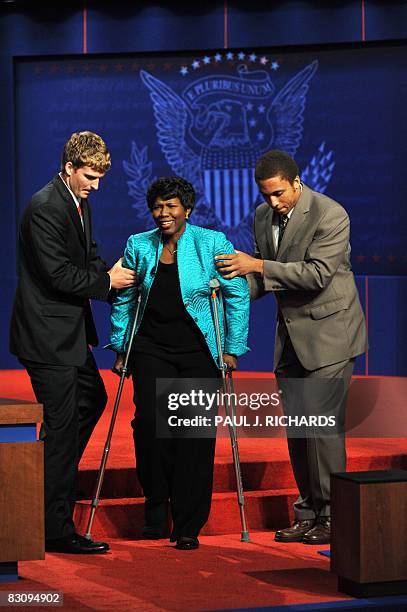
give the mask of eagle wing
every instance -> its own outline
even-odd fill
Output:
[[[272,103],[267,116],[268,121],[272,128],[272,137],[265,150],[272,148],[282,150],[294,157],[300,142],[303,130],[303,118],[306,101],[306,97],[309,89],[309,84],[317,69],[318,65],[318,61],[316,60],[307,66],[291,79],[278,94]]]
[[[149,90],[155,116],[158,141],[165,157],[173,172],[177,175],[184,177],[193,184],[196,190],[202,191],[203,187],[200,165],[200,157],[186,144],[186,137],[188,126],[191,120],[190,112],[183,99],[164,83],[142,69],[140,75],[143,82]]]

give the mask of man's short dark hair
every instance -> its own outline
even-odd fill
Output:
[[[280,176],[292,184],[296,176],[299,176],[299,170],[295,161],[285,152],[278,150],[271,150],[263,155],[257,162],[255,170],[255,181],[264,180],[278,176]]]
[[[151,184],[147,192],[147,203],[150,210],[152,210],[157,198],[159,198],[165,201],[174,198],[178,198],[185,209],[194,209],[196,195],[193,187],[191,183],[181,177],[175,176],[171,176],[169,177],[161,177],[159,178]]]

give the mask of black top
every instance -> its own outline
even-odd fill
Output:
[[[138,352],[150,352],[155,349],[160,349],[173,353],[179,353],[200,351],[204,346],[206,349],[206,343],[199,329],[186,310],[183,303],[179,281],[177,263],[166,264],[160,261],[157,270],[153,284],[151,288],[141,324],[135,339],[134,350]]]

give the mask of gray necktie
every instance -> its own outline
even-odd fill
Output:
[[[284,214],[280,214],[278,219],[279,223],[279,229],[278,240],[277,251],[279,248],[289,219],[288,215]]]

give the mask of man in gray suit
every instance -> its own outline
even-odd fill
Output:
[[[365,322],[350,264],[349,218],[343,207],[333,200],[301,184],[297,163],[283,151],[274,150],[265,154],[256,164],[255,179],[265,201],[256,210],[254,224],[256,257],[243,253],[218,255],[217,267],[227,279],[239,275],[248,275],[252,300],[272,291],[277,301],[278,314],[274,358],[274,369],[283,393],[284,410],[289,413],[298,412],[298,407],[308,415],[334,415],[338,426],[343,425],[345,400],[356,356],[364,352],[367,345]],[[292,467],[299,491],[299,497],[294,505],[295,522],[291,527],[277,531],[275,539],[283,542],[302,541],[309,544],[322,544],[330,541],[330,473],[345,471],[345,442],[343,428],[334,435],[323,436],[312,428],[297,437],[288,437],[288,445]]]

